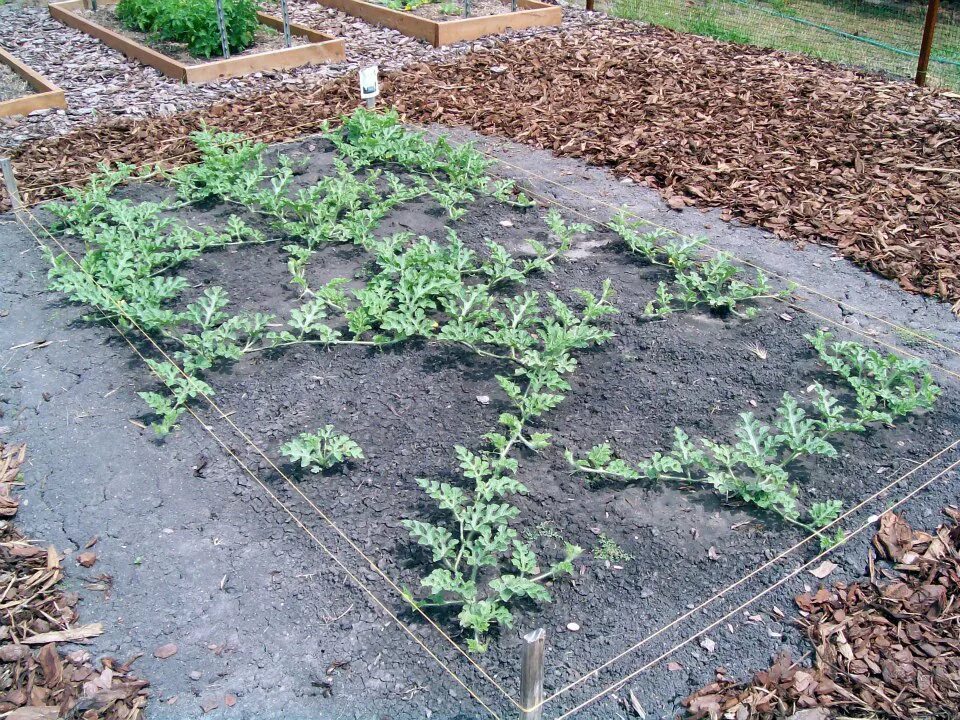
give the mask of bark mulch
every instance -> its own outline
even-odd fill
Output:
[[[810,59],[623,23],[510,42],[435,65],[417,64],[384,78],[382,100],[399,108],[409,120],[467,126],[605,166],[662,190],[672,206],[724,207],[726,216],[769,229],[785,239],[834,244],[844,256],[898,281],[905,289],[951,301],[960,313],[960,99]],[[309,94],[294,90],[241,99],[173,117],[97,127],[21,146],[13,158],[23,186],[35,187],[81,180],[102,160],[141,161],[190,150],[183,136],[203,119],[231,130],[269,131],[269,140],[295,136],[356,104],[355,78],[343,78]],[[32,199],[51,196],[51,188],[26,194]]]
[[[59,645],[81,642],[102,632],[100,624],[78,625],[78,596],[59,587],[63,576],[62,558],[54,547],[43,547],[26,538],[9,520],[16,514],[19,503],[10,491],[20,480],[20,467],[25,459],[26,447],[0,444],[0,538],[0,605],[4,609],[0,621],[0,714],[8,720],[51,720],[68,717],[80,720],[139,720],[146,705],[148,681],[130,676],[130,661],[123,665],[110,658],[101,658],[99,668],[92,665],[90,652],[80,649],[64,652]],[[87,552],[76,557],[81,564],[93,564],[95,553]]]
[[[869,561],[869,579],[849,585],[840,584],[796,597],[800,621],[816,651],[813,667],[803,667],[784,655],[744,686],[718,672],[718,680],[686,699],[689,719],[722,718],[769,720],[791,716],[797,720],[824,720],[838,712],[847,717],[956,719],[960,712],[960,509],[946,508],[950,521],[932,534],[913,530],[899,515],[884,515]]]

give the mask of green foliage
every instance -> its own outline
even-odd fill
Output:
[[[197,163],[185,165],[172,173],[170,179],[180,198],[187,202],[200,202],[210,199],[218,199],[244,203],[253,199],[267,173],[262,157],[266,144],[247,140],[243,134],[210,129],[204,124],[201,130],[191,133],[190,137],[200,154],[201,159]]]
[[[527,491],[516,478],[517,461],[508,455],[519,434],[517,430],[506,444],[478,454],[458,445],[456,451],[465,487],[434,480],[419,479],[418,484],[446,515],[448,521],[435,524],[413,519],[402,520],[414,541],[428,550],[435,568],[420,581],[429,592],[428,598],[417,600],[410,593],[407,598],[423,608],[453,606],[461,608],[458,617],[461,627],[473,633],[467,644],[473,653],[486,650],[485,636],[494,625],[512,627],[513,617],[508,606],[520,598],[549,603],[551,596],[544,583],[559,575],[573,572],[573,561],[583,552],[577,545],[565,544],[563,558],[542,571],[533,548],[509,524],[520,512],[508,500],[510,495]]]
[[[890,423],[917,410],[932,407],[939,392],[923,362],[880,353],[854,342],[834,342],[829,333],[820,332],[807,337],[823,361],[855,392],[855,405],[848,409],[821,383],[812,383],[804,400],[786,392],[769,423],[762,422],[751,412],[742,413],[730,443],[703,438],[696,445],[681,428],[675,428],[672,449],[656,454],[634,466],[617,457],[608,443],[595,446],[580,459],[568,450],[565,457],[575,470],[584,474],[628,481],[671,481],[709,486],[726,497],[734,497],[819,534],[819,530],[839,518],[843,503],[834,499],[811,504],[805,521],[798,499],[800,488],[790,480],[789,464],[816,456],[836,458],[835,436],[848,432],[866,432],[872,423]],[[829,548],[841,535],[821,535],[821,544]]]
[[[411,11],[435,1],[436,0],[383,0],[383,4],[390,9],[404,11]]]
[[[280,452],[293,463],[299,463],[301,468],[308,468],[315,474],[352,459],[360,459],[364,457],[361,449],[349,436],[338,433],[333,425],[328,424],[314,433],[302,433],[282,446]]]
[[[593,549],[593,555],[596,559],[613,564],[624,563],[634,558],[625,551],[617,542],[603,533],[599,533],[597,544]]]
[[[675,236],[661,229],[645,230],[643,222],[630,222],[625,211],[620,213],[610,222],[610,227],[618,233],[631,252],[639,255],[651,264],[669,269],[673,275],[672,286],[660,281],[655,298],[646,305],[644,315],[651,318],[663,318],[678,310],[689,310],[702,304],[714,312],[752,318],[757,314],[757,307],[752,304],[742,311],[737,308],[746,302],[784,295],[773,291],[766,276],[758,270],[753,283],[740,279],[741,271],[725,253],[718,253],[703,262],[697,259],[707,239]]]
[[[214,0],[120,0],[116,7],[116,15],[121,24],[130,29],[153,34],[161,40],[184,43],[193,56],[205,58],[222,55],[222,45]],[[231,53],[240,52],[253,44],[255,33],[259,26],[257,15],[258,7],[254,0],[224,0],[223,7],[228,44]]]
[[[852,341],[833,341],[830,333],[820,330],[816,334],[804,336],[813,346],[824,363],[847,382],[856,394],[858,418],[865,423],[875,422],[892,423],[896,417],[903,416],[921,408],[927,409],[933,406],[940,392],[931,375],[925,371],[926,362],[913,358],[903,358],[891,353],[885,354]]]

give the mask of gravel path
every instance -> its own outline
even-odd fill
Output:
[[[437,49],[390,29],[373,26],[361,20],[305,0],[289,0],[291,19],[346,40],[347,62],[307,67],[285,72],[257,73],[251,76],[200,85],[185,85],[168,79],[155,70],[128,59],[89,36],[53,20],[45,7],[0,6],[0,45],[66,90],[68,110],[41,110],[26,116],[0,119],[0,147],[12,147],[33,138],[62,134],[77,128],[121,117],[137,118],[171,114],[206,105],[231,96],[243,96],[281,87],[313,87],[332,77],[354,72],[358,66],[376,63],[383,69],[397,69],[413,62],[434,61],[494,44],[504,36],[494,36]],[[564,28],[609,21],[602,14],[569,9],[565,13]],[[536,28],[508,34],[516,39],[557,32],[554,28]]]

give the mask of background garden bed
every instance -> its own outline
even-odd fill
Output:
[[[83,0],[68,0],[50,4],[50,14],[65,24],[94,36],[110,47],[130,57],[153,67],[169,77],[188,83],[208,82],[220,78],[237,77],[260,71],[295,68],[312,63],[337,62],[345,59],[344,42],[296,23],[290,23],[291,35],[305,39],[305,43],[286,48],[257,52],[255,46],[251,51],[224,59],[194,64],[187,64],[134,40],[127,34],[121,34],[84,16],[79,10],[87,6]],[[260,12],[258,17],[262,25],[275,30],[282,29],[282,20]],[[101,2],[101,7],[113,4]]]
[[[0,66],[17,78],[22,79],[27,92],[21,96],[5,97],[0,95],[0,117],[23,114],[28,114],[36,110],[66,107],[66,100],[63,92],[44,77],[17,59],[6,51],[0,48]]]
[[[372,23],[395,29],[402,33],[425,41],[437,47],[513,30],[543,26],[559,25],[562,20],[562,11],[560,7],[533,0],[518,0],[518,11],[485,16],[455,19],[436,20],[362,0],[315,0],[324,6],[334,8]]]

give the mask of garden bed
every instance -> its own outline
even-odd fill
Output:
[[[619,314],[603,321],[613,336],[598,346],[578,350],[565,399],[528,429],[553,436],[540,453],[517,451],[518,475],[530,492],[508,498],[521,512],[514,526],[546,562],[562,558],[566,541],[587,550],[574,562],[575,577],[550,583],[555,602],[513,606],[515,627],[489,633],[489,651],[476,659],[513,691],[520,632],[540,626],[551,630],[550,690],[574,680],[638,639],[797,541],[804,532],[744,504],[730,504],[697,483],[588,482],[564,457],[565,448],[581,458],[587,448],[607,440],[631,463],[669,445],[674,426],[699,436],[729,440],[739,413],[749,411],[767,422],[786,390],[806,398],[814,381],[837,385],[804,335],[817,333],[815,321],[774,301],[759,301],[757,318],[721,317],[698,309],[653,321],[644,309],[673,274],[628,252],[619,233],[601,227],[590,233],[572,229],[570,216],[563,225],[577,241],[548,273],[534,272],[515,291],[554,292],[579,313],[583,302],[574,287],[599,295],[605,279],[611,281]],[[477,451],[513,403],[495,376],[512,372],[512,364],[434,336],[429,328],[378,349],[363,344],[324,348],[319,339],[241,353],[239,362],[217,361],[204,376],[220,406],[264,456],[199,400],[189,403],[286,502],[299,502],[286,478],[295,478],[298,485],[376,565],[362,573],[406,620],[416,620],[384,578],[420,594],[419,581],[431,567],[430,555],[415,548],[402,522],[413,519],[439,522],[444,518],[415,482],[417,478],[441,479],[463,487],[452,449],[456,444]],[[220,191],[241,191],[229,169],[221,167],[214,177],[188,174],[191,201],[160,213],[194,228],[235,228],[237,242],[187,260],[176,272],[188,290],[170,306],[180,313],[206,289],[221,287],[231,299],[228,312],[269,313],[282,320],[306,303],[303,286],[317,292],[337,277],[358,290],[376,269],[370,252],[355,243],[318,243],[292,283],[289,244],[304,240],[287,226],[281,243],[255,241],[278,236],[261,212],[196,194],[208,182],[224,183]],[[803,461],[794,470],[805,502],[837,498],[848,508],[957,439],[957,385],[937,377],[944,393],[931,410],[843,437],[838,457]],[[475,190],[473,200],[450,204],[452,195],[419,195],[397,205],[374,226],[376,239],[403,231],[442,243],[450,226],[467,248],[483,255],[493,240],[520,260],[532,260],[530,239],[554,249],[565,231],[547,223],[544,208],[520,207]],[[286,462],[279,449],[292,438],[330,423],[357,443],[366,456],[315,475]],[[309,140],[283,151],[293,161],[286,191],[291,197],[336,173],[333,148],[327,140]],[[168,187],[149,183],[120,189],[117,194],[135,202],[173,196]],[[762,625],[725,641],[746,651],[770,631]],[[326,540],[333,528],[300,504],[298,518]],[[235,483],[236,469],[219,463],[213,471],[198,470],[211,482]],[[464,644],[454,613],[435,613],[437,623]],[[373,163],[395,171],[404,187],[417,181],[416,167]],[[421,631],[434,647],[444,645],[421,621]],[[321,206],[328,189],[297,212]],[[176,343],[160,338],[166,352],[178,352]],[[381,177],[373,184],[386,195],[389,185]],[[337,215],[337,233],[347,228],[346,218]],[[82,246],[67,236],[62,240],[77,252]],[[776,577],[783,567],[773,567],[761,579]],[[264,167],[271,174],[276,156],[269,156]],[[141,375],[140,388],[157,390]],[[364,181],[367,169],[351,174]],[[158,420],[145,413],[139,422]]]
[[[0,47],[0,117],[23,114],[28,114],[37,110],[67,107],[64,92],[34,70],[19,61]]]
[[[321,4],[360,18],[369,22],[394,29],[406,35],[423,40],[437,47],[525,28],[561,25],[562,11],[560,7],[533,0],[517,0],[518,11],[511,11],[509,2],[504,4],[507,9],[502,12],[466,18],[423,11],[419,13],[392,9],[379,4],[362,0],[316,0]]]
[[[314,63],[337,62],[346,59],[343,41],[296,23],[290,23],[291,34],[295,40],[293,46],[265,50],[256,45],[247,51],[224,59],[190,64],[179,47],[170,55],[136,40],[147,38],[144,34],[116,30],[119,26],[115,20],[102,24],[97,21],[103,14],[112,15],[111,8],[115,3],[101,2],[97,13],[88,10],[84,0],[68,0],[49,4],[51,16],[70,26],[87,33],[127,56],[155,68],[165,75],[186,83],[201,83],[223,78],[238,77],[257,72],[295,68]],[[258,13],[258,19],[265,30],[258,37],[271,48],[275,43],[275,33],[283,28],[282,19],[263,13]]]

